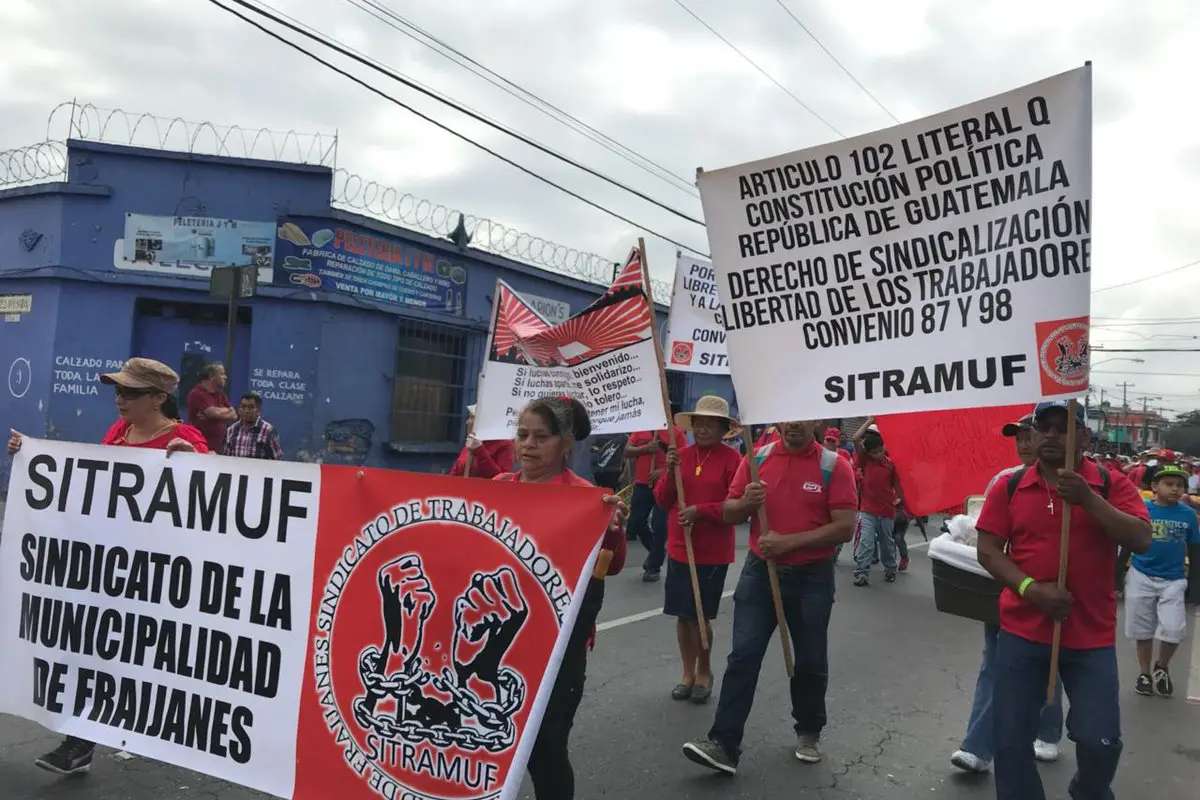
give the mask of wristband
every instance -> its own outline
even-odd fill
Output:
[[[1035,583],[1035,579],[1031,577],[1026,577],[1019,585],[1017,592],[1018,592],[1019,596],[1024,597],[1029,586]]]

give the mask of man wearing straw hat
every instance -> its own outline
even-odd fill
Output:
[[[1067,729],[1076,746],[1077,771],[1069,786],[1072,800],[1113,800],[1112,785],[1122,749],[1118,703],[1119,682],[1115,647],[1117,612],[1113,581],[1118,545],[1143,553],[1151,546],[1151,528],[1145,504],[1131,482],[1082,456],[1090,438],[1082,404],[1044,401],[1034,408],[1032,439],[1038,462],[991,486],[977,522],[979,563],[1005,588],[1000,597],[1001,632],[997,638],[993,697],[996,800],[1044,800],[1045,795],[1031,743],[1035,738],[1056,654],[1065,691],[1071,706]],[[1074,452],[1068,453],[1069,407],[1076,407]],[[1065,589],[1056,585],[1066,555]],[[1060,633],[1061,648],[1053,654]]]
[[[655,503],[668,512],[667,559],[663,614],[675,617],[682,664],[682,678],[670,694],[676,700],[704,704],[710,699],[713,683],[709,654],[702,642],[711,642],[711,628],[707,622],[716,618],[729,564],[735,559],[734,526],[725,521],[723,507],[740,462],[740,455],[721,441],[737,423],[724,399],[712,395],[700,397],[693,412],[675,414],[674,422],[683,432],[692,431],[695,444],[680,449],[669,448],[666,469],[654,487]],[[693,587],[685,538],[685,527],[691,531],[693,557],[696,568],[697,587]],[[671,512],[678,502],[676,471],[682,482],[685,507],[679,513]],[[698,614],[694,588],[698,588],[703,615]],[[703,623],[706,636],[700,636]]]
[[[724,507],[724,520],[732,525],[751,520],[751,545],[735,590],[731,648],[722,682],[717,711],[707,739],[685,743],[683,753],[692,762],[728,775],[736,774],[745,726],[750,713],[762,663],[776,629],[777,617],[766,558],[777,565],[781,605],[794,644],[796,661],[789,688],[798,743],[793,754],[800,762],[813,763],[821,761],[820,737],[827,720],[825,703],[828,681],[828,627],[834,600],[834,565],[836,546],[852,538],[858,500],[850,462],[826,450],[816,439],[817,421],[790,421],[779,424],[780,440],[754,453],[760,481],[750,482],[748,460],[742,459]],[[761,531],[757,511],[764,505],[768,531]]]

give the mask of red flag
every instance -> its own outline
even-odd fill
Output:
[[[1001,429],[1007,423],[1016,421],[1031,411],[1032,405],[1023,405],[885,415],[876,418],[876,422],[901,479],[910,513],[919,516],[962,507],[965,497],[982,493],[993,476],[1001,470],[1017,463],[1013,440],[1002,436]]]

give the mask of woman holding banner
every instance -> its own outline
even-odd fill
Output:
[[[676,414],[675,423],[683,432],[691,431],[695,443],[680,450],[672,446],[668,451],[665,470],[654,487],[655,501],[660,508],[671,509],[678,503],[675,470],[680,471],[687,506],[669,518],[666,548],[668,558],[664,591],[664,614],[676,617],[677,636],[683,666],[682,679],[671,692],[672,699],[703,704],[711,698],[713,679],[709,653],[701,641],[712,642],[710,622],[717,614],[729,564],[734,560],[734,526],[725,522],[723,507],[740,462],[740,455],[721,441],[737,423],[730,415],[728,403],[720,397],[705,396],[698,399],[694,412]],[[685,540],[684,528],[690,528],[703,618],[697,613]],[[706,628],[707,637],[701,638],[701,618]]]
[[[100,382],[115,387],[115,401],[119,418],[104,436],[101,444],[164,450],[168,456],[173,452],[209,453],[205,437],[198,429],[180,422],[175,394],[179,381],[178,374],[164,363],[144,358],[131,358],[123,364],[122,371],[100,375]],[[59,747],[35,760],[35,766],[60,775],[73,775],[89,772],[93,760],[94,743],[68,735]],[[13,430],[6,449],[11,456],[20,451],[23,435]]]
[[[604,598],[604,577],[617,574],[623,567],[626,555],[625,522],[626,508],[616,495],[606,495],[604,501],[614,507],[613,519],[604,537],[594,573],[585,593],[560,666],[557,678],[544,711],[539,732],[527,765],[539,800],[572,800],[574,796],[574,773],[569,759],[568,740],[585,684],[587,653],[594,641],[595,623]],[[540,398],[530,402],[519,414],[515,443],[520,471],[497,476],[495,480],[517,481],[592,487],[590,483],[567,468],[574,443],[590,436],[591,424],[586,409],[577,401],[567,396]]]

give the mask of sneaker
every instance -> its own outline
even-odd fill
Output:
[[[660,570],[650,570],[648,569],[643,571],[642,581],[648,583],[657,582],[661,579],[661,574]]]
[[[898,569],[900,572],[904,572],[908,570],[909,564],[909,556],[902,556],[899,561]]]
[[[818,763],[823,759],[819,746],[820,741],[819,736],[810,734],[803,734],[799,736],[799,741],[794,751],[794,755],[797,760],[807,763]]]
[[[1035,759],[1040,762],[1049,763],[1057,761],[1060,755],[1060,751],[1059,747],[1056,743],[1052,743],[1037,739],[1034,743],[1033,747]]]
[[[869,581],[868,576],[859,574],[861,575],[855,575],[853,579],[853,585],[857,587],[865,587],[869,585]]]
[[[959,749],[953,753],[950,760],[953,765],[962,771],[975,774],[984,774],[989,772],[991,763],[989,759],[985,759],[964,750]]]
[[[897,575],[894,571],[890,573],[885,573],[884,577],[885,583],[894,583],[897,579]]]
[[[1138,695],[1148,696],[1153,696],[1154,688],[1150,674],[1139,674],[1136,680],[1135,691]]]
[[[1155,664],[1152,675],[1153,679],[1155,692],[1160,696],[1170,698],[1173,694],[1173,683],[1169,673],[1167,667],[1160,664]]]
[[[682,749],[684,756],[694,763],[728,775],[735,775],[737,771],[737,759],[730,756],[722,744],[709,740],[697,740],[683,745]]]
[[[38,758],[34,762],[37,767],[59,775],[67,776],[87,773],[92,765],[94,749],[94,744],[83,740],[69,737],[63,741],[57,749]]]

